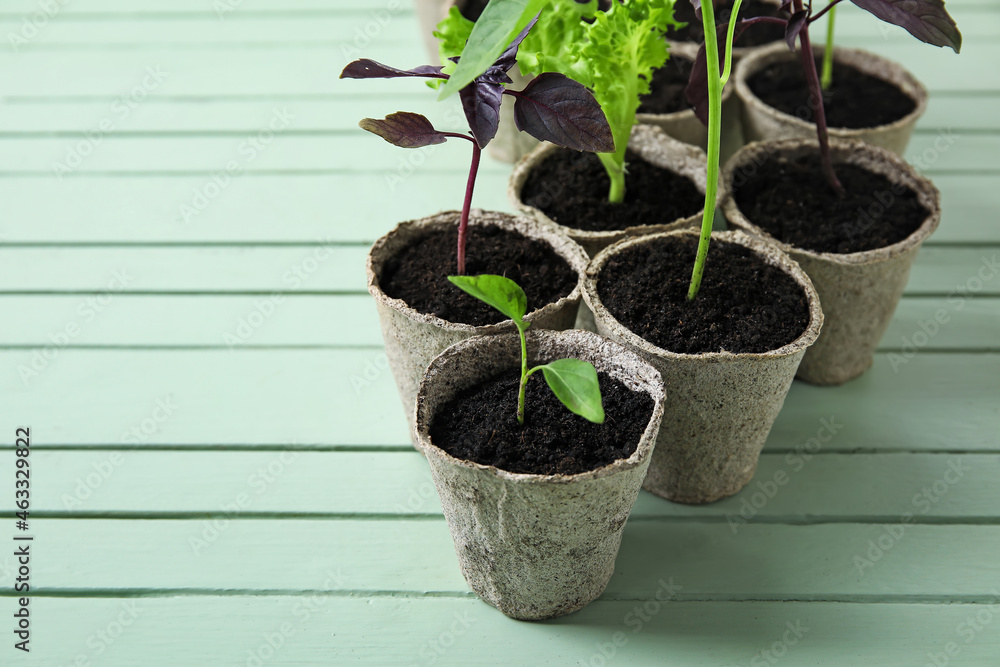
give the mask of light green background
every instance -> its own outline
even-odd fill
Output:
[[[443,145],[420,157],[357,131],[357,119],[406,109],[445,119],[446,110],[420,82],[336,80],[344,63],[360,55],[407,67],[425,60],[410,4],[301,0],[232,0],[222,16],[214,0],[72,0],[16,53],[5,36],[0,53],[0,439],[12,443],[15,425],[31,425],[33,434],[32,654],[13,651],[10,612],[0,613],[0,664],[95,665],[397,664],[923,665],[937,659],[956,665],[993,665],[1000,655],[1000,355],[1000,277],[969,283],[981,266],[999,256],[1000,8],[991,0],[949,2],[967,40],[961,57],[919,43],[845,3],[838,28],[841,45],[862,46],[905,63],[931,90],[931,103],[907,155],[917,160],[943,132],[955,140],[925,171],[942,190],[945,217],[923,252],[872,371],[840,389],[794,385],[751,485],[735,498],[704,507],[679,507],[642,494],[626,530],[616,574],[603,597],[581,612],[549,623],[518,624],[475,599],[462,580],[425,463],[411,448],[362,278],[366,246],[398,222],[460,205],[467,148]],[[506,165],[485,161],[475,204],[505,210]],[[52,167],[107,118],[115,125],[72,174],[58,178]],[[0,36],[21,33],[24,17],[41,11],[36,0],[7,0],[0,9]],[[253,159],[241,146],[277,115],[295,116]],[[895,358],[940,308],[950,320],[912,356]],[[12,456],[8,443],[1,453],[0,507],[12,515]],[[120,105],[151,69],[163,74],[123,118]],[[216,192],[211,177],[235,160],[242,173]],[[14,559],[0,548],[0,583],[9,597]],[[843,425],[833,439],[810,445],[826,418]],[[762,505],[747,526],[726,520],[752,501]],[[353,50],[358,33],[388,17],[363,49]],[[203,211],[182,220],[198,192],[209,199]],[[14,532],[12,519],[0,521],[0,545]],[[674,586],[674,599],[661,604],[663,581]],[[789,480],[768,499],[774,477]],[[822,446],[809,460],[794,452]],[[41,370],[23,380],[34,358]]]

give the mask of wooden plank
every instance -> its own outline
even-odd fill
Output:
[[[188,243],[192,242],[247,243],[314,243],[331,240],[369,244],[400,222],[458,207],[467,175],[456,170],[444,172],[404,162],[412,153],[399,152],[398,162],[385,169],[361,173],[299,174],[245,174],[233,178],[225,188],[216,188],[209,173],[134,176],[127,174],[57,178],[7,175],[0,179],[0,201],[5,201],[5,214],[0,221],[0,240],[7,243]],[[1000,228],[994,223],[996,206],[991,195],[1000,185],[1000,174],[980,175],[932,174],[933,180],[942,193],[944,211],[941,225],[930,241],[937,243],[1000,243]],[[512,210],[506,195],[507,172],[488,171],[480,174],[473,205],[492,210]],[[453,164],[442,155],[441,163]]]
[[[111,50],[125,48],[146,51],[165,47],[180,48],[195,46],[238,49],[309,44],[343,46],[347,48],[363,48],[372,43],[413,43],[418,37],[416,21],[412,12],[412,4],[403,0],[374,4],[367,12],[362,5],[350,13],[325,11],[323,15],[287,13],[237,17],[243,9],[215,11],[201,15],[175,17],[168,21],[159,15],[146,17],[118,16],[108,20],[62,20],[70,15],[56,16],[37,32],[24,28],[24,17],[12,18],[0,16],[0,33],[10,41],[9,34],[20,36],[24,41],[15,40],[8,48],[16,44],[19,52],[33,52],[49,48],[90,50]],[[209,7],[225,7],[229,3],[209,3]],[[986,24],[993,16],[975,16]]]
[[[398,66],[420,64],[424,59],[419,35],[415,30],[410,40],[399,45],[374,44],[364,50],[342,49],[340,45],[304,46],[291,43],[285,48],[243,49],[238,58],[210,57],[223,52],[207,46],[176,50],[157,48],[145,50],[77,51],[68,59],[65,51],[24,49],[0,74],[0,87],[9,97],[33,96],[122,95],[141,82],[148,67],[159,67],[169,75],[153,95],[215,95],[224,90],[229,95],[295,95],[344,90],[346,95],[383,93],[405,95],[409,92],[432,96],[422,82],[376,81],[339,81],[332,78],[352,59],[363,56]],[[1000,90],[1000,73],[968,64],[994,62],[1000,54],[1000,45],[984,40],[970,42],[959,55],[934,49],[915,40],[881,42],[875,50],[890,59],[904,63],[932,91]],[[842,40],[845,46],[873,46],[865,38]]]
[[[382,339],[374,303],[368,294],[336,295],[288,295],[276,292],[252,296],[234,295],[139,295],[115,294],[114,287],[104,295],[0,296],[0,309],[11,319],[0,333],[0,345],[23,347],[52,345],[57,339],[67,346],[210,346],[226,348],[245,346],[381,346]],[[880,347],[885,351],[906,349],[914,339],[930,350],[981,350],[1000,351],[1000,298],[979,297],[971,290],[944,297],[907,297],[901,302]],[[993,278],[984,282],[970,272],[969,286],[1000,286],[1000,264],[992,270]]]
[[[151,445],[202,446],[299,444],[399,446],[409,443],[405,421],[383,353],[377,349],[290,350],[286,349],[180,350],[65,349],[54,346],[41,350],[0,351],[0,432],[12,432],[16,425],[29,424],[36,429],[35,445]],[[841,451],[997,451],[1000,413],[996,398],[1000,356],[992,354],[938,353],[918,350],[894,355],[878,354],[873,370],[838,389],[794,383],[769,439],[769,450],[786,452],[807,444],[831,418],[844,425],[831,446]],[[34,363],[40,370],[22,380],[20,374]],[[172,405],[171,415],[165,415],[158,401]]]
[[[496,665],[498,652],[487,647],[502,647],[505,664],[553,664],[591,667],[600,664],[663,665],[667,650],[671,667],[713,667],[773,664],[780,659],[789,664],[834,667],[845,665],[932,664],[930,655],[961,664],[991,664],[1000,649],[1000,623],[976,623],[976,615],[994,620],[996,606],[969,604],[927,604],[761,603],[656,601],[659,581],[647,581],[648,612],[635,602],[596,601],[578,613],[550,622],[524,623],[508,619],[476,599],[338,598],[316,593],[285,597],[239,596],[124,598],[34,598],[31,603],[41,619],[34,631],[31,655],[12,655],[10,665],[72,665],[79,655],[90,662],[100,653],[100,664],[112,667],[146,664],[152,654],[164,664],[247,665],[255,659],[267,664],[310,665],[356,662],[379,664]],[[118,619],[123,613],[130,624],[118,635]],[[118,636],[110,644],[101,639],[111,630]],[[328,576],[313,584],[321,592]],[[392,628],[391,642],[384,632],[375,629]],[[946,647],[958,652],[950,659]]]
[[[48,516],[68,514],[76,516],[213,514],[243,495],[249,500],[241,514],[259,516],[274,514],[358,516],[441,517],[441,510],[425,460],[417,451],[313,452],[294,449],[255,452],[177,451],[100,450],[40,451],[33,452],[32,512]],[[754,481],[736,496],[701,507],[670,503],[643,491],[631,515],[643,520],[688,518],[706,521],[725,521],[739,532],[743,521],[763,523],[892,522],[908,511],[920,522],[974,523],[1000,521],[1000,490],[993,482],[1000,473],[1000,456],[968,454],[833,454],[815,443],[801,452],[763,454]],[[14,513],[13,497],[3,500],[4,509]],[[13,459],[13,451],[0,452],[0,461]],[[844,493],[850,488],[871,490],[866,493]]]
[[[296,246],[222,246],[166,247],[144,246],[115,247],[111,246],[44,247],[0,246],[0,293],[105,291],[115,270],[130,269],[132,278],[127,287],[129,292],[237,293],[367,292],[364,269],[368,249],[366,245],[344,246],[334,241]],[[960,287],[971,290],[967,283],[981,266],[992,265],[1000,254],[1000,248],[986,248],[935,246],[932,242],[922,248],[911,273],[907,289],[908,294],[947,296]],[[1000,296],[1000,280],[984,282],[976,296]]]
[[[109,115],[117,121],[115,131],[117,135],[192,133],[207,133],[238,136],[261,130],[261,120],[269,117],[276,103],[276,99],[232,98],[217,96],[208,103],[202,98],[163,95],[146,101],[130,109],[127,117],[119,118],[124,112],[112,107],[116,98],[96,96],[53,99],[9,99],[0,108],[0,136],[19,134],[49,135],[78,140],[82,133],[96,130],[101,119]],[[358,120],[365,117],[380,117],[401,109],[398,94],[341,96],[318,94],[291,98],[296,114],[295,125],[285,133],[356,132]],[[1000,117],[991,111],[1000,107],[1000,96],[993,94],[941,93],[930,99],[927,112],[917,126],[917,133],[933,133],[945,128],[983,132],[1000,131]],[[422,95],[406,102],[406,110],[425,115],[439,128],[459,128],[461,123],[450,103],[439,104],[431,97]]]
[[[295,107],[278,103],[273,106],[271,113],[258,119],[258,130],[242,136],[184,136],[164,138],[110,134],[103,137],[9,138],[0,140],[0,170],[15,175],[37,174],[64,181],[74,174],[111,171],[156,173],[195,172],[206,175],[219,172],[234,174],[274,171],[333,171],[347,173],[357,169],[391,173],[393,166],[412,158],[419,160],[417,168],[429,167],[441,170],[468,170],[468,143],[457,141],[420,151],[404,151],[360,130],[336,135],[283,134],[284,130],[294,127]],[[483,163],[483,171],[508,174],[511,166],[490,160]],[[972,141],[964,141],[951,153],[972,151]]]
[[[242,133],[260,132],[262,119],[269,119],[278,100],[272,99],[214,99],[209,103],[196,98],[164,97],[138,105],[116,125],[116,134],[196,132],[238,136]],[[123,113],[112,110],[113,98],[90,97],[71,100],[12,101],[0,106],[0,128],[5,133],[41,133],[67,135],[72,139],[78,139],[80,133],[97,129],[99,120],[109,115],[117,121]],[[381,117],[400,109],[399,96],[326,97],[317,93],[317,99],[294,97],[295,123],[285,132],[351,132],[363,137],[357,121],[366,117]],[[406,110],[425,115],[438,127],[444,129],[462,122],[450,104],[439,104],[429,95],[406,102]],[[971,122],[984,122],[983,114],[969,114]]]
[[[218,19],[218,14],[214,3],[206,3],[202,0],[150,0],[125,8],[116,0],[87,0],[79,2],[64,2],[59,13],[60,19],[86,19],[110,17],[125,17],[149,15],[194,14]],[[236,0],[226,3],[239,11],[223,15],[227,18],[262,12],[271,13],[292,13],[301,12],[312,13],[321,10],[331,13],[350,14],[360,12],[358,4],[347,0]],[[32,15],[40,9],[36,0],[9,0],[4,6],[4,14],[15,16]],[[385,0],[377,6],[388,6],[389,0]],[[982,0],[967,0],[974,3]]]
[[[0,283],[6,291],[105,291],[114,271],[128,269],[132,278],[127,287],[128,291],[209,293],[224,292],[294,293],[315,291],[338,292],[366,292],[364,268],[369,247],[337,245],[333,241],[300,246],[138,247],[0,247]],[[960,264],[963,258],[955,258],[954,265]]]
[[[985,264],[991,264],[1000,253],[989,247],[960,248],[934,245],[936,237],[922,248],[912,269],[906,292],[913,294],[949,294],[960,287],[969,288],[968,282],[974,273]],[[1000,292],[1000,285],[985,284],[980,293],[984,295]]]
[[[456,563],[451,537],[444,521],[289,519],[274,520],[240,519],[238,509],[209,518],[184,520],[33,519],[30,526],[35,545],[55,554],[73,554],[73,558],[39,559],[32,569],[35,595],[64,590],[83,592],[144,591],[307,591],[333,570],[342,573],[333,590],[356,595],[384,592],[464,594],[468,589]],[[657,579],[671,577],[684,588],[681,600],[922,601],[960,598],[1000,603],[994,555],[1000,547],[1000,526],[914,525],[897,518],[884,524],[767,525],[750,523],[735,530],[723,523],[634,521],[626,526],[614,576],[604,594],[605,599],[640,599]],[[752,575],[734,563],[753,563]]]
[[[37,174],[64,181],[71,175],[113,171],[149,173],[190,172],[212,173],[226,171],[240,173],[323,170],[349,172],[354,169],[381,171],[415,155],[423,156],[418,167],[467,171],[468,149],[464,142],[453,142],[420,152],[407,152],[360,131],[337,134],[283,134],[284,130],[294,127],[295,105],[276,104],[269,115],[258,119],[258,130],[242,136],[175,136],[167,138],[116,134],[88,137],[27,138],[11,137],[0,139],[0,171],[18,175]],[[942,131],[916,134],[911,141],[906,156],[919,170],[935,174],[973,170],[996,172],[999,166],[995,157],[1000,148],[1000,135]],[[482,164],[485,173],[508,173],[511,166],[491,160]]]
[[[241,6],[231,11],[177,16],[165,23],[160,16],[113,15],[101,20],[76,20],[82,17],[68,13],[56,15],[23,48],[34,50],[48,48],[110,49],[125,47],[147,49],[169,45],[176,48],[209,44],[216,48],[313,43],[348,44],[363,51],[372,44],[409,42],[418,31],[411,4],[400,0],[375,5],[367,12],[357,6],[351,14],[333,9],[320,14],[284,13],[278,15],[244,14]],[[864,39],[868,48],[876,48],[883,43],[914,40],[905,30],[879,21],[863,10],[847,7],[838,15],[837,36],[839,42]],[[993,8],[963,6],[952,11],[966,39],[993,36],[1000,31],[1000,13]],[[0,16],[0,34],[22,34],[23,16]],[[240,20],[227,21],[230,15]]]
[[[139,177],[124,175],[65,179],[6,176],[0,179],[0,200],[5,201],[5,215],[0,221],[0,239],[6,242],[178,242],[237,241],[241,243],[343,241],[369,244],[401,222],[461,206],[461,196],[467,176],[457,171],[428,173],[405,162],[379,171],[359,174],[323,174],[245,175],[234,177],[226,188],[216,191],[210,174]],[[474,205],[495,210],[509,210],[504,175],[486,174],[479,180]]]

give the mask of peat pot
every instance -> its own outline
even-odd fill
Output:
[[[852,129],[830,125],[829,134],[832,139],[857,140],[885,148],[902,156],[916,123],[926,110],[928,95],[922,84],[899,64],[866,51],[836,47],[834,53],[834,65],[847,65],[861,72],[891,84],[912,100],[914,106],[911,112],[893,121],[873,126]],[[793,53],[782,43],[758,51],[741,60],[735,71],[736,92],[742,103],[744,140],[749,143],[758,141],[817,137],[815,124],[779,110],[765,103],[752,91],[748,81],[757,73],[772,65],[783,62],[800,62],[799,52]],[[808,105],[802,105],[801,114],[808,116]],[[814,49],[817,57],[822,57],[822,47]]]
[[[431,442],[431,427],[437,414],[460,392],[520,366],[520,346],[517,335],[470,338],[450,347],[432,362],[421,384],[417,400],[415,436],[417,445],[427,458],[465,579],[480,598],[515,619],[536,620],[563,615],[580,609],[600,595],[612,575],[623,529],[646,473],[663,410],[663,387],[659,373],[639,356],[600,336],[586,331],[551,332],[531,329],[527,333],[529,363],[538,364],[569,356],[585,360],[634,391],[648,394],[654,406],[633,454],[600,468],[572,475],[547,475],[515,473],[451,456]]]
[[[714,352],[691,354],[672,352],[652,344],[621,323],[605,306],[598,289],[608,262],[634,246],[682,236],[697,239],[697,232],[682,230],[620,241],[601,252],[590,262],[584,287],[584,300],[595,315],[597,332],[639,353],[661,373],[666,391],[664,414],[644,488],[670,501],[693,504],[707,503],[735,494],[752,479],[761,450],[807,348],[816,340],[823,322],[819,299],[808,277],[794,261],[774,246],[739,232],[713,232],[713,246],[724,240],[750,249],[757,258],[789,275],[805,294],[809,320],[803,332],[793,341],[777,349],[759,353]]]
[[[887,328],[906,285],[911,267],[922,244],[938,226],[941,212],[939,192],[931,182],[917,173],[907,162],[890,151],[858,141],[830,141],[833,164],[854,164],[886,177],[892,184],[905,186],[915,193],[926,214],[914,232],[895,244],[861,252],[846,253],[816,252],[784,243],[759,227],[741,211],[734,196],[734,187],[771,157],[780,156],[790,159],[818,151],[818,143],[812,139],[755,143],[745,147],[725,166],[721,191],[722,208],[729,225],[773,244],[794,259],[811,278],[822,303],[825,320],[822,335],[807,352],[799,368],[798,378],[814,384],[837,385],[859,376],[872,365],[876,348]],[[883,203],[893,194],[882,193]]]
[[[400,299],[391,298],[382,290],[380,283],[386,264],[393,256],[429,232],[458,226],[460,211],[448,211],[417,220],[400,223],[396,228],[375,242],[367,258],[367,274],[368,290],[375,300],[387,357],[411,430],[417,388],[428,364],[449,345],[469,337],[517,331],[511,320],[484,326],[450,322],[435,316],[419,312]],[[576,287],[566,296],[550,304],[528,304],[537,307],[524,318],[536,328],[561,330],[573,327],[581,298],[582,278],[588,259],[580,246],[555,229],[545,227],[526,217],[474,209],[470,216],[469,227],[491,224],[541,242],[551,247],[579,276]]]

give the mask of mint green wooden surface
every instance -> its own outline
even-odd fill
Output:
[[[1000,665],[1000,272],[978,283],[1000,256],[1000,75],[1000,9],[993,0],[949,2],[967,40],[961,57],[919,44],[844,3],[837,38],[904,62],[931,89],[931,102],[907,153],[942,190],[944,213],[940,229],[921,251],[902,301],[869,374],[838,389],[794,384],[749,487],[734,497],[705,507],[678,506],[641,493],[606,595],[579,613],[549,623],[515,623],[473,597],[461,577],[426,465],[410,445],[362,274],[367,245],[398,222],[459,205],[467,147],[447,144],[421,155],[392,148],[356,130],[357,118],[397,111],[404,89],[415,94],[404,106],[446,125],[457,117],[419,83],[337,81],[356,34],[378,15],[392,15],[362,54],[405,66],[425,59],[409,2],[361,4],[327,0],[245,0],[223,15],[206,0],[73,0],[25,47],[0,53],[0,394],[1,469],[11,471],[13,427],[29,423],[33,434],[33,632],[30,656],[0,645],[0,665],[195,665],[277,664],[846,665]],[[484,160],[475,205],[506,210],[506,165]],[[115,126],[72,173],[58,177],[52,166],[106,118]],[[182,209],[232,159],[243,172],[186,222]],[[141,82],[150,66],[166,74],[124,119],[111,106]],[[0,35],[20,31],[23,17],[38,11],[37,0],[8,0],[0,9]],[[239,148],[279,112],[294,118],[251,160]],[[4,547],[0,560],[1,610],[12,609],[13,558]],[[924,341],[921,325],[943,310],[948,322]],[[272,313],[243,338],[239,324],[261,309]],[[3,491],[0,507],[12,514],[11,494]],[[820,443],[827,423],[838,432]]]

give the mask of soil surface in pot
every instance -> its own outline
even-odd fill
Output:
[[[827,183],[821,172],[819,154],[808,154],[794,159],[780,158],[769,159],[733,191],[736,204],[748,220],[778,240],[793,246],[817,252],[840,253],[862,252],[892,245],[905,239],[921,226],[929,214],[914,191],[905,186],[893,183],[886,177],[852,164],[835,164],[835,171],[846,192],[845,197],[838,197]]]
[[[460,10],[463,17],[474,22],[478,20],[489,1],[490,0],[469,0],[461,5]]]
[[[529,378],[526,390],[524,426],[519,425],[516,417],[519,371],[510,371],[460,393],[440,411],[429,430],[433,444],[455,457],[517,473],[570,475],[596,469],[633,454],[652,414],[654,402],[647,394],[632,391],[623,384],[604,373],[598,373],[606,419],[603,424],[595,424],[568,411],[554,395],[539,371]]]
[[[535,167],[525,180],[520,199],[527,205],[536,207],[557,223],[579,230],[592,231],[620,230],[633,226],[668,223],[697,214],[704,206],[704,194],[700,193],[692,180],[644,161],[630,151],[626,154],[628,169],[624,202],[615,205],[607,200],[610,182],[604,167],[596,155],[562,149],[551,154]]]
[[[687,27],[668,30],[666,34],[668,41],[681,41],[701,44],[705,41],[702,21],[696,17],[694,7],[688,0],[682,0],[674,4],[674,17],[677,21],[687,23]],[[784,28],[779,25],[762,24],[747,29],[733,45],[737,47],[755,47],[784,39]],[[740,19],[763,16],[787,18],[789,14],[769,3],[758,0],[751,0],[741,3]],[[715,5],[715,16],[717,25],[727,23],[732,11],[733,0],[723,0]]]
[[[667,114],[687,110],[691,108],[686,99],[684,92],[688,82],[693,64],[692,60],[679,56],[671,55],[665,65],[653,72],[650,93],[642,97],[638,113],[657,114]]]
[[[379,285],[389,297],[400,299],[419,312],[434,315],[450,322],[471,324],[478,326],[497,323],[507,319],[496,310],[462,291],[447,280],[447,276],[456,274],[457,250],[457,226],[446,230],[433,231],[385,262]],[[504,275],[518,283],[526,292],[529,313],[569,295],[579,279],[571,266],[548,245],[494,225],[477,226],[469,225],[466,252],[466,275],[493,274]]]
[[[597,287],[602,303],[620,323],[650,343],[672,352],[690,354],[726,351],[734,353],[759,353],[777,349],[797,339],[809,324],[808,300],[803,288],[780,268],[771,265],[751,250],[737,244],[712,240],[699,294],[692,302],[686,299],[697,249],[697,237],[666,237],[631,246],[610,259],[601,271]]]
[[[823,94],[828,127],[850,129],[869,128],[893,123],[910,114],[916,107],[916,101],[892,83],[864,73],[851,66],[834,61],[832,85]],[[797,57],[774,63],[749,77],[747,83],[753,93],[766,104],[782,112],[809,122],[813,122],[813,113],[809,101],[809,92],[802,69],[801,60]],[[817,58],[817,69],[823,66]]]

